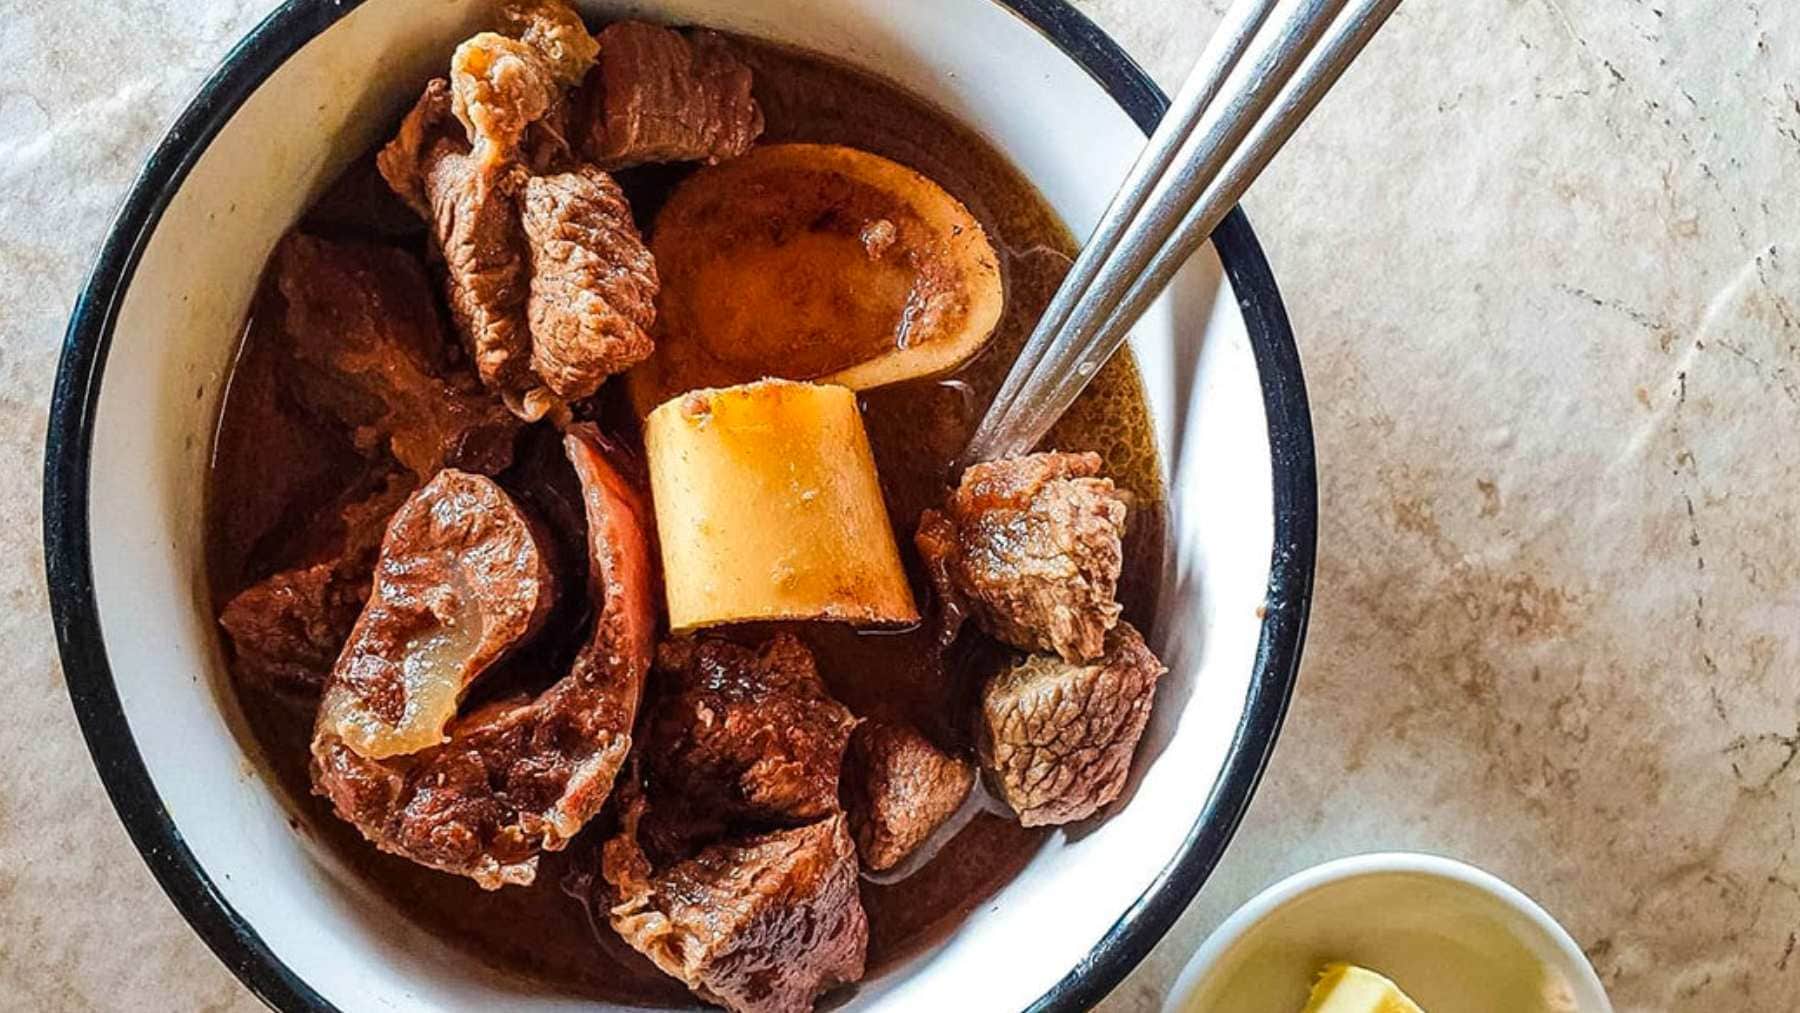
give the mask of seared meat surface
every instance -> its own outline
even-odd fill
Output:
[[[518,425],[499,402],[478,390],[473,377],[459,376],[444,364],[444,332],[423,271],[413,256],[394,248],[359,242],[334,242],[296,233],[283,240],[276,253],[277,285],[286,303],[283,326],[307,402],[347,429],[356,445],[367,453],[385,449],[423,482],[445,466],[492,474],[510,465]]]
[[[314,786],[375,845],[433,868],[470,877],[486,889],[534,881],[539,850],[561,850],[604,803],[627,753],[651,653],[655,622],[645,502],[608,460],[609,449],[591,426],[576,425],[565,439],[565,448],[581,480],[589,541],[589,592],[597,610],[591,635],[565,677],[534,699],[502,700],[449,724],[437,746],[375,759],[352,747],[329,724],[329,697],[314,742]],[[390,541],[405,534],[398,518]],[[345,658],[352,659],[359,645],[354,638]]]
[[[630,945],[703,998],[739,1013],[806,1013],[819,995],[840,984],[858,981],[864,973],[869,928],[859,894],[856,852],[844,815],[836,814],[805,825],[714,844],[691,857],[658,868],[637,841],[646,802],[639,798],[626,805],[620,832],[605,844],[602,865],[610,924]]]
[[[576,127],[584,155],[606,170],[659,162],[701,161],[710,164],[743,154],[763,132],[762,112],[752,95],[752,73],[720,35],[703,29],[684,33],[643,22],[625,21],[610,25],[599,34],[599,60],[576,103]]]
[[[989,682],[982,692],[978,752],[991,784],[1026,826],[1063,824],[1087,818],[1118,797],[1128,779],[1132,758],[1150,713],[1157,681],[1166,670],[1130,624],[1120,622],[1106,638],[1103,656],[1091,662],[1077,663],[1046,655],[1032,655],[1006,668]]]
[[[983,629],[1002,641],[1027,651],[1052,651],[1071,662],[1091,661],[1102,654],[1106,634],[1118,621],[1121,609],[1116,599],[1127,510],[1126,500],[1110,479],[1099,477],[1101,462],[1097,454],[1041,453],[971,466],[941,511],[928,510],[922,515],[915,540],[943,600],[954,613],[969,613]]]
[[[331,543],[319,560],[277,572],[237,594],[223,609],[219,621],[232,640],[239,675],[267,688],[308,697],[318,695],[368,596],[374,565],[387,521],[415,487],[409,473],[391,472],[374,491],[345,505],[334,519],[335,531],[323,537]]]
[[[647,720],[645,759],[659,827],[667,825],[661,817],[678,811],[677,825],[690,837],[731,821],[786,826],[820,818],[837,810],[839,772],[855,717],[827,693],[811,651],[794,636],[781,633],[756,649],[715,638],[669,640],[658,652],[657,665],[662,690]]]
[[[533,344],[532,367],[555,394],[574,401],[593,395],[608,376],[624,371],[647,357],[654,347],[648,330],[655,321],[659,282],[654,260],[640,237],[623,193],[609,175],[589,165],[565,173],[530,178],[524,191],[523,228],[529,247],[531,275],[528,314]]]
[[[863,861],[871,870],[882,871],[900,864],[961,807],[973,785],[974,769],[970,763],[942,752],[909,724],[867,721],[858,726],[851,737],[844,775],[844,792],[850,823]]]

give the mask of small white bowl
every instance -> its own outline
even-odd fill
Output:
[[[1531,898],[1488,873],[1449,859],[1422,854],[1378,853],[1337,860],[1305,870],[1268,888],[1233,914],[1205,941],[1178,978],[1163,1013],[1299,1013],[1320,968],[1330,961],[1347,961],[1389,976],[1428,1013],[1611,1013],[1612,1006],[1588,960],[1568,933]]]

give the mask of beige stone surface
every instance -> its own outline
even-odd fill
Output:
[[[1299,693],[1262,790],[1229,856],[1173,933],[1104,1008],[1152,1011],[1188,953],[1225,914],[1270,880],[1320,860],[1370,849],[1424,848],[1483,864],[1545,902],[1589,952],[1622,1010],[1790,1010],[1800,989],[1800,874],[1795,814],[1800,782],[1800,247],[1800,7],[1782,0],[1410,0],[1246,202],[1286,294],[1310,378],[1321,466],[1322,531],[1314,622]],[[41,570],[38,461],[62,324],[111,213],[145,153],[195,86],[270,0],[0,0],[0,123],[0,402],[0,644],[10,661],[10,712],[0,726],[0,997],[17,1010],[251,1010],[257,1006],[185,927],[128,844],[87,761],[55,661]],[[1086,0],[1081,4],[1170,86],[1197,52],[1224,0]]]

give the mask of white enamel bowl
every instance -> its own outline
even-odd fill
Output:
[[[1164,1013],[1265,1013],[1301,1010],[1317,972],[1326,962],[1349,961],[1390,977],[1429,1013],[1613,1013],[1605,991],[1580,947],[1544,909],[1518,890],[1488,873],[1451,859],[1413,853],[1380,853],[1341,859],[1305,870],[1263,891],[1227,919],[1197,951],[1171,991]]]
[[[55,396],[46,454],[46,560],[67,681],[97,765],[125,825],[170,897],[225,962],[268,1003],[284,1010],[553,1010],[578,1005],[502,978],[424,933],[288,824],[292,802],[273,788],[228,687],[202,576],[203,493],[214,418],[247,306],[270,247],[346,162],[381,139],[489,0],[292,0],[236,48],[167,136],[128,198],[72,320]],[[1174,492],[1174,553],[1154,642],[1170,666],[1126,805],[1104,821],[1055,836],[1019,876],[937,947],[864,983],[848,1001],[851,1009],[1084,1009],[1116,984],[1166,929],[1217,862],[1252,792],[1285,710],[1304,633],[1316,530],[1312,444],[1302,376],[1278,293],[1246,220],[1237,214],[1134,335]],[[1113,43],[1061,0],[667,0],[586,5],[597,18],[629,15],[708,25],[818,50],[886,76],[978,129],[1021,168],[1080,235],[1092,226],[1164,104],[1161,94]]]

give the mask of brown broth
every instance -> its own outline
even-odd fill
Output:
[[[910,540],[920,510],[942,499],[951,463],[1066,269],[1075,244],[1058,218],[1031,186],[992,146],[936,109],[881,80],[804,53],[746,41],[767,123],[766,139],[842,143],[879,153],[921,170],[966,204],[984,225],[1002,258],[1008,298],[1005,315],[988,349],[954,377],[868,392],[862,401],[897,537],[922,595],[925,585]],[[268,769],[289,797],[296,829],[330,848],[408,917],[532,990],[617,1002],[690,1007],[686,991],[603,929],[595,935],[581,906],[561,893],[561,880],[591,854],[592,830],[565,853],[543,855],[536,885],[493,892],[376,851],[311,793],[306,763],[311,714],[246,686],[238,694]],[[343,490],[353,458],[326,434],[284,425],[281,355],[268,329],[265,292],[248,327],[221,414],[209,495],[209,575],[216,604],[293,559],[298,551],[288,533]],[[942,743],[967,748],[974,687],[1002,656],[977,636],[966,636],[939,666],[928,630],[873,634],[822,624],[793,626],[812,646],[835,693],[857,714],[911,719]],[[870,975],[935,942],[1019,871],[1042,843],[1044,834],[986,814],[967,827],[928,867],[898,884],[862,886],[870,923]],[[1165,524],[1159,461],[1136,366],[1127,352],[1113,359],[1049,439],[1058,449],[1098,451],[1112,476],[1136,497],[1121,595],[1129,617],[1143,624],[1154,612]],[[419,231],[394,210],[365,158],[302,223],[315,231],[419,245]],[[684,169],[660,166],[620,174],[637,216],[646,226]]]

